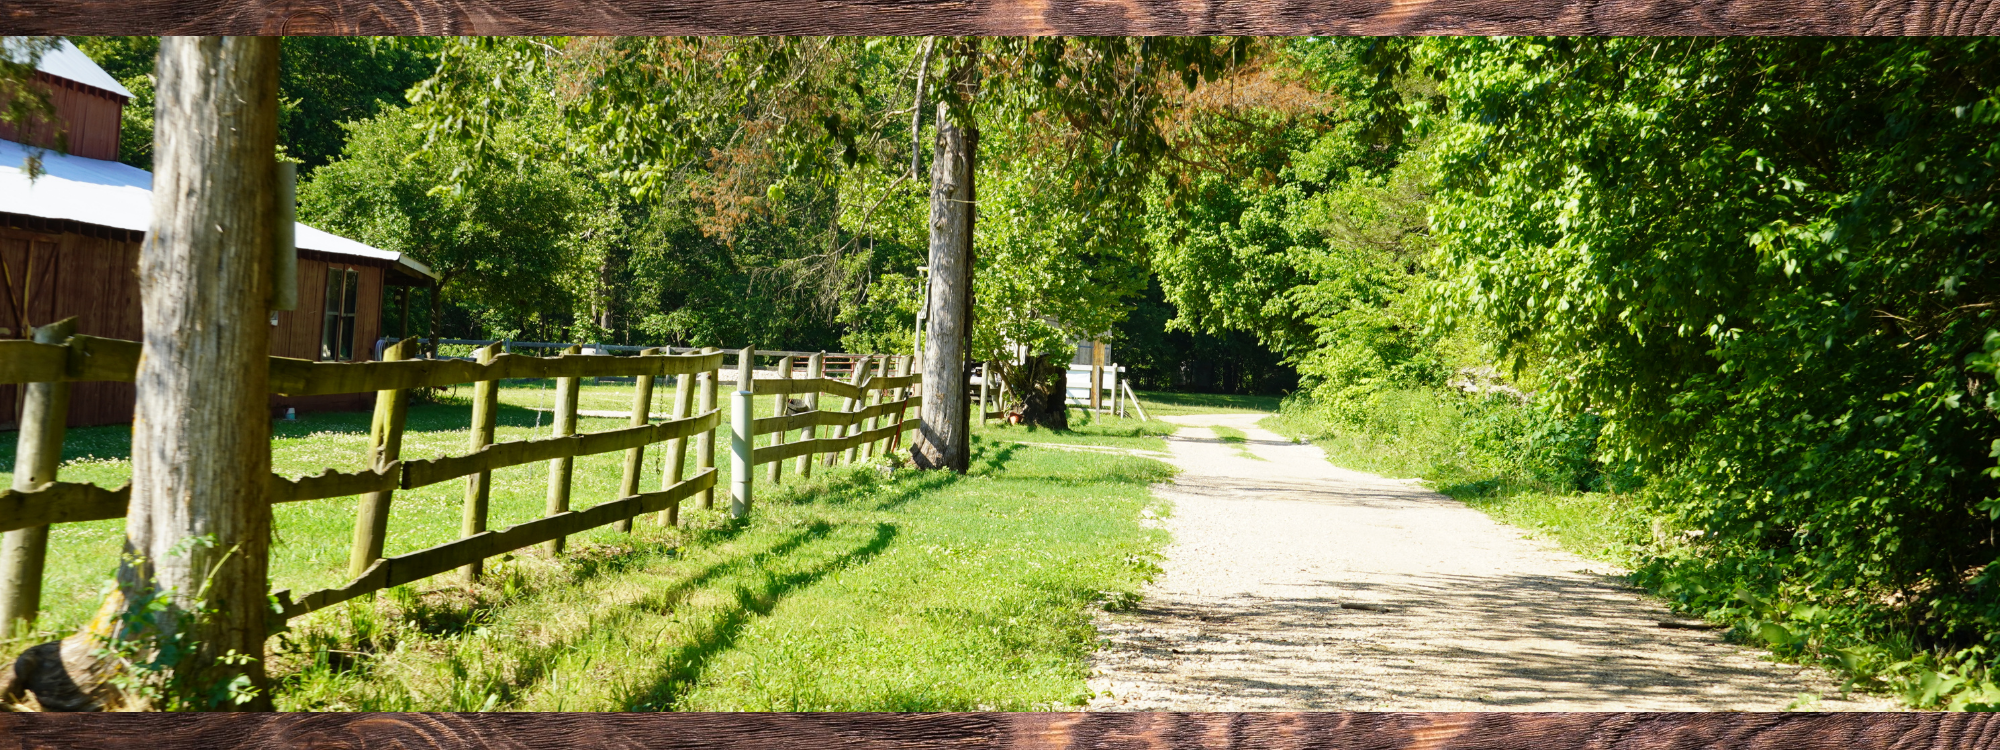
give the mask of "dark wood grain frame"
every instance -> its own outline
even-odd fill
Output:
[[[1171,0],[6,0],[0,3],[0,24],[8,33],[121,34],[1108,34],[1592,34],[1985,35],[2000,31],[2000,11],[1991,0],[1194,0],[1188,3]]]
[[[1691,750],[1714,748],[1829,750],[1851,748],[1930,750],[2000,748],[2000,718],[1977,714],[1538,713],[938,714],[494,714],[0,714],[0,750],[39,748],[702,748],[1343,748]],[[1191,2],[1129,0],[0,0],[0,31],[13,34],[1285,34],[1985,35],[2000,31],[2000,9],[1993,0],[1202,0]]]
[[[2000,718],[1985,714],[1375,713],[1149,714],[1145,713],[929,714],[552,714],[498,713],[486,714],[0,714],[0,748],[102,750],[352,748],[538,750],[564,748],[619,750],[791,750],[797,748],[852,748],[857,750],[1139,748],[1268,748],[1272,750],[1540,750],[1587,747],[1596,750],[1800,750],[1866,748],[1909,750],[1975,750],[2000,746]]]

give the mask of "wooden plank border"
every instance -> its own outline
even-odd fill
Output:
[[[289,34],[899,34],[1013,35],[1236,34],[1645,34],[1668,35],[1757,34],[1993,34],[2000,23],[1984,1],[1949,3],[1926,0],[1878,4],[1825,0],[1547,0],[1387,3],[1358,0],[1278,0],[1217,3],[1196,8],[1169,2],[993,2],[886,4],[848,0],[796,3],[771,0],[635,3],[612,0],[417,0],[395,3],[361,3],[332,0],[230,0],[191,6],[182,0],[10,0],[6,20],[13,34],[176,34],[270,35]]]
[[[1213,748],[1432,750],[1681,750],[1986,749],[2000,746],[2000,719],[1991,714],[1631,713],[1270,713],[850,713],[846,714],[736,713],[634,714],[630,713],[224,714],[0,714],[0,734],[18,747],[88,750],[357,748],[435,748],[441,750],[528,750],[580,748],[645,748],[703,750],[774,750],[824,746],[870,750],[908,750],[914,748],[992,748],[998,750]]]

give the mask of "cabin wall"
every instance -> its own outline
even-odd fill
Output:
[[[126,99],[115,93],[37,72],[36,79],[49,93],[57,122],[62,124],[67,140],[67,153],[76,156],[115,161],[118,157],[122,110]],[[29,137],[23,138],[17,128],[0,123],[0,139],[53,148],[57,145],[55,123],[45,122],[29,129]]]
[[[0,304],[0,338],[25,337],[20,331],[75,315],[79,334],[139,341],[143,335],[137,273],[139,244],[125,239],[107,239],[71,232],[53,233],[0,225],[0,296],[11,301]],[[271,348],[273,355],[318,360],[328,261],[300,258],[300,309],[278,313],[278,324],[272,327]],[[128,383],[78,383],[72,386],[69,422],[71,427],[129,423],[134,408],[134,387]],[[383,268],[336,263],[330,265],[357,269],[361,286],[356,311],[355,361],[371,360],[380,333]],[[274,415],[289,407],[302,412],[370,409],[374,393],[289,398],[272,397]],[[16,429],[23,388],[0,384],[0,429]],[[17,319],[18,302],[26,299],[26,323]]]
[[[0,225],[0,260],[6,270],[0,273],[0,292],[13,301],[0,304],[0,328],[7,329],[6,337],[26,337],[23,331],[71,316],[78,317],[76,333],[137,341],[142,334],[137,271],[139,243],[68,233],[48,233]],[[72,426],[130,422],[134,402],[130,383],[79,383],[72,387],[69,420]],[[17,386],[0,386],[0,427],[12,428],[17,422],[23,389]],[[26,301],[26,322],[17,318],[19,305]]]
[[[274,356],[319,360],[324,317],[327,274],[330,268],[352,268],[359,272],[360,289],[356,312],[356,330],[352,361],[373,361],[374,343],[380,334],[383,268],[305,258],[298,259],[299,277],[298,309],[278,313],[278,324],[272,328],[271,348]],[[296,408],[299,412],[360,410],[373,407],[374,393],[300,397],[273,397],[274,412],[281,415],[286,408]]]

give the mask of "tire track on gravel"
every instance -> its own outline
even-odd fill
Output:
[[[1297,445],[1256,425],[1262,414],[1216,414],[1167,418],[1185,427],[1167,442],[1180,476],[1154,490],[1174,507],[1165,525],[1174,534],[1159,576],[1136,609],[1097,616],[1104,643],[1095,658],[1090,710],[1490,710],[1535,711],[1626,710],[1782,710],[1805,695],[1825,695],[1803,706],[1819,710],[1890,710],[1897,706],[1883,698],[1834,696],[1837,686],[1825,672],[1765,661],[1752,649],[1726,643],[1717,632],[1663,628],[1673,615],[1615,577],[1619,571],[1581,559],[1415,483],[1334,467],[1314,445]],[[1214,437],[1206,425],[1228,425],[1249,434],[1250,459]]]

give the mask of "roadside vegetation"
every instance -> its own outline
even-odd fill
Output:
[[[761,496],[757,513],[740,523],[715,512],[690,512],[679,529],[643,525],[628,539],[606,540],[559,562],[520,552],[494,565],[490,583],[471,589],[436,583],[313,615],[279,638],[279,707],[291,710],[1038,710],[1079,705],[1087,699],[1087,659],[1097,642],[1086,608],[1096,603],[1130,601],[1152,572],[1165,533],[1140,526],[1141,511],[1153,503],[1147,487],[1170,476],[1167,465],[1147,459],[1000,443],[978,436],[971,471],[963,476],[893,468],[887,460],[838,468]]]
[[[1079,412],[1069,433],[992,425],[975,433],[972,469],[966,476],[916,471],[887,458],[824,469],[803,482],[789,472],[775,489],[760,489],[757,512],[741,523],[686,502],[677,529],[640,518],[629,535],[604,527],[576,536],[560,560],[529,549],[492,559],[482,583],[468,588],[448,574],[303,616],[272,641],[273,696],[282,710],[1037,710],[1077,706],[1087,700],[1088,655],[1097,647],[1087,608],[1131,602],[1152,573],[1166,534],[1140,525],[1142,511],[1156,504],[1147,487],[1172,475],[1163,462],[1111,452],[1038,448],[1033,441],[1155,451],[1170,428],[1157,421],[1091,419]],[[274,587],[308,590],[344,581],[355,503],[347,498],[279,505],[272,561]],[[39,638],[73,629],[90,616],[117,560],[122,520],[55,526]],[[366,447],[368,412],[313,414],[275,422],[274,467],[287,474],[359,466]],[[449,482],[396,495],[387,554],[411,551],[456,538],[463,486]],[[128,477],[129,429],[121,426],[71,430],[63,476],[114,487]],[[463,451],[469,408],[457,393],[410,410],[405,456]],[[541,516],[547,485],[543,466],[496,471],[491,506],[495,528]],[[548,435],[544,382],[522,381],[503,389],[499,440]],[[623,456],[616,453],[577,459],[574,486],[578,502],[614,494]],[[585,385],[582,408],[628,409],[630,385]],[[614,429],[624,419],[584,417],[579,430]],[[656,450],[643,487],[659,482]],[[11,465],[10,443],[0,447],[0,466]]]
[[[357,498],[330,498],[275,505],[271,566],[272,590],[289,588],[296,594],[345,583]],[[94,613],[117,563],[123,540],[123,518],[52,526],[39,637],[73,631]],[[297,420],[273,420],[272,472],[287,476],[317,474],[324,470],[354,471],[365,468],[371,412],[302,413]],[[459,532],[464,490],[463,482],[446,482],[395,494],[384,554],[402,554],[454,540]],[[407,460],[466,453],[469,432],[471,387],[445,391],[410,409],[402,449]],[[86,482],[113,489],[130,479],[130,427],[119,425],[68,430],[60,476],[66,481]],[[488,528],[496,529],[541,517],[546,509],[547,465],[534,463],[493,472]],[[552,436],[553,381],[508,381],[501,390],[495,442]],[[581,508],[615,496],[622,471],[623,452],[575,458],[571,507]],[[582,384],[579,399],[580,409],[630,412],[632,384]],[[658,489],[665,444],[649,449],[640,488]],[[625,416],[578,418],[578,432],[597,432],[627,427]],[[572,542],[609,543],[625,535],[603,526],[572,538]],[[717,450],[718,488],[728,487],[727,432]],[[654,413],[671,411],[672,386],[663,384],[655,394]],[[0,439],[0,468],[12,469],[15,444]],[[758,398],[758,416],[772,414],[775,396]],[[694,472],[694,453],[691,441],[684,477]],[[719,398],[725,424],[731,409],[730,399]],[[0,483],[11,480],[11,471],[0,471]]]

